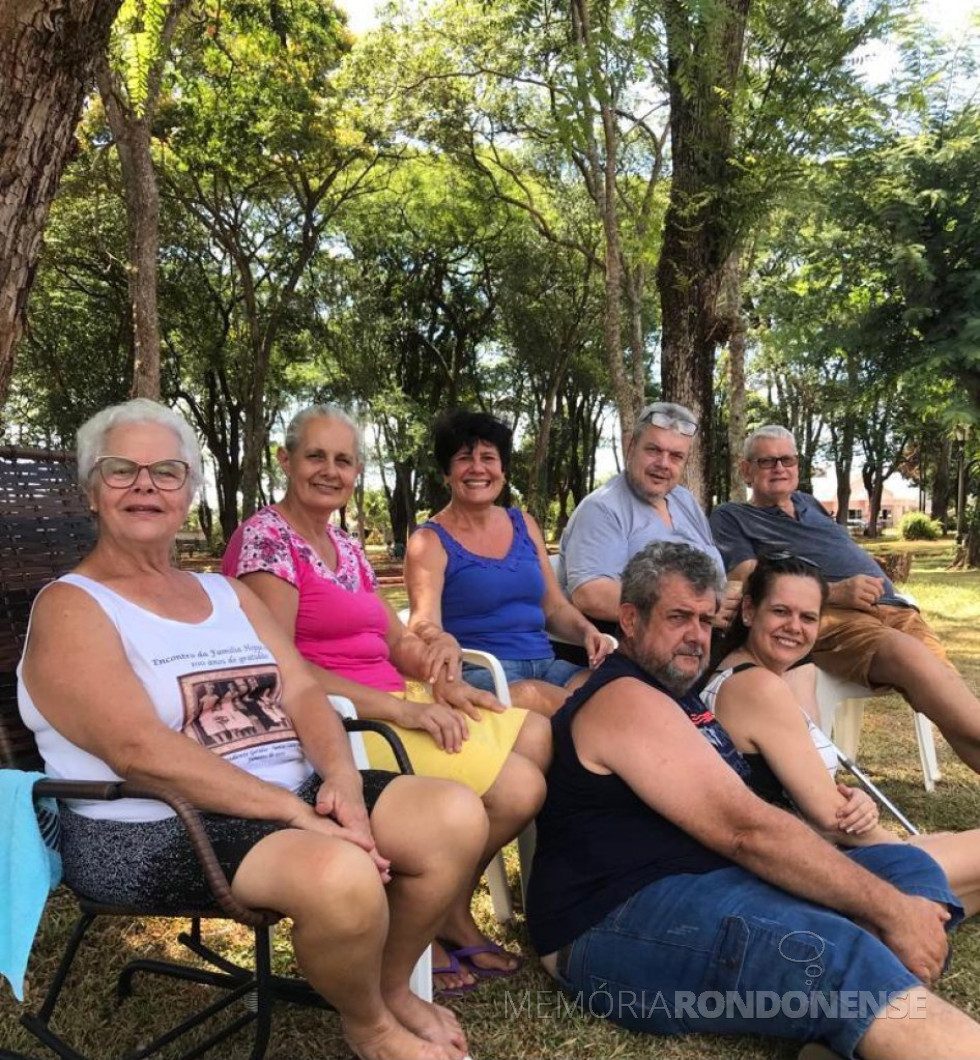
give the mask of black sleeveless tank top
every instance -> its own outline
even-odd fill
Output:
[[[643,802],[619,776],[595,774],[580,764],[570,731],[575,714],[598,690],[621,678],[635,678],[670,696],[744,781],[749,771],[724,729],[693,693],[676,698],[627,656],[618,652],[608,657],[582,688],[573,694],[552,720],[554,759],[548,774],[548,794],[537,820],[537,844],[528,893],[527,914],[531,938],[538,953],[547,954],[570,942],[639,890],[660,878],[683,873],[699,874],[732,866],[732,862],[701,844]]]

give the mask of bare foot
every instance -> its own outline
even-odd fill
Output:
[[[391,1011],[402,1024],[420,1037],[453,1050],[453,1056],[464,1056],[468,1048],[466,1036],[455,1014],[446,1007],[425,1001],[407,989],[400,989],[384,997],[385,1001]]]
[[[348,1020],[341,1020],[343,1037],[358,1060],[460,1060],[466,1053],[448,1045],[424,1039],[408,1030],[390,1012],[378,1023],[354,1027]]]

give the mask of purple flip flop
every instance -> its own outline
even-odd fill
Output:
[[[462,997],[476,989],[479,984],[477,980],[472,983],[453,988],[435,988],[433,992],[433,999],[450,999]],[[431,971],[433,976],[441,974],[448,975],[459,975],[464,969],[456,954],[446,947],[449,963],[443,966],[433,967]]]
[[[457,963],[468,970],[479,979],[494,979],[511,977],[519,973],[523,964],[523,960],[520,956],[510,953],[498,944],[489,941],[483,944],[447,950],[451,960],[455,959]],[[517,965],[511,969],[484,968],[471,959],[479,954],[499,954],[517,961]]]

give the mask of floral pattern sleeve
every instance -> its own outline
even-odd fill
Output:
[[[339,582],[351,591],[363,591],[378,592],[378,584],[376,575],[361,545],[348,533],[335,526],[329,526],[328,530],[338,555],[338,568],[334,576]]]
[[[244,523],[242,529],[242,540],[235,577],[258,572],[271,573],[298,589],[299,579],[291,539],[292,535],[288,526],[274,511],[264,508]]]

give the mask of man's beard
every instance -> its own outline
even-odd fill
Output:
[[[651,505],[658,501],[663,501],[670,490],[656,490],[651,488],[643,481],[637,478],[627,469],[625,473],[626,482],[631,492],[641,501]]]
[[[700,662],[697,671],[693,676],[674,665],[674,656],[664,664],[649,653],[634,653],[635,661],[667,690],[676,695],[683,695],[693,687],[705,671],[707,663],[700,649],[696,652],[692,651],[674,653],[684,655],[698,655]]]

